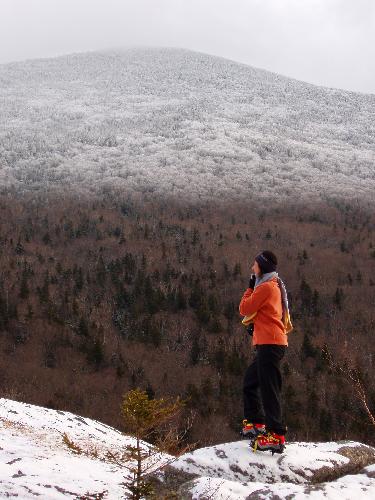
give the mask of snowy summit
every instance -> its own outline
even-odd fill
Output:
[[[122,484],[127,471],[107,458],[107,451],[115,452],[123,450],[134,439],[104,424],[66,412],[52,410],[1,398],[0,406],[1,443],[0,448],[0,498],[15,497],[25,499],[40,498],[44,500],[61,499],[117,499],[126,498],[126,493]],[[199,449],[184,455],[168,467],[168,475],[179,477],[178,494],[181,499],[205,499],[223,500],[311,498],[318,499],[371,499],[375,497],[375,448],[353,442],[329,443],[289,443],[284,454],[272,456],[269,452],[252,453],[246,440]],[[160,454],[157,461],[168,463],[172,457]],[[67,444],[66,436],[81,452]],[[160,482],[165,480],[166,473],[158,476]]]

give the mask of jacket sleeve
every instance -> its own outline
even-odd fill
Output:
[[[266,302],[268,295],[268,288],[260,285],[255,290],[248,288],[245,292],[241,300],[239,307],[239,311],[242,316],[248,316],[253,314],[257,312],[262,306]]]

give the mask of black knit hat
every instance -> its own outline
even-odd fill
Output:
[[[261,253],[255,257],[255,260],[258,264],[263,274],[272,272],[276,271],[277,263],[277,259],[275,255],[275,254],[270,251],[265,250]]]

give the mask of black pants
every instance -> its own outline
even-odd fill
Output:
[[[281,400],[281,392],[282,382],[280,368],[280,363],[286,351],[286,346],[270,344],[266,345],[258,345],[256,348],[256,354],[255,358],[248,368],[245,374],[243,390],[244,402],[244,418],[253,423],[264,423],[268,431],[272,431],[283,436],[286,432],[286,428],[282,421]]]

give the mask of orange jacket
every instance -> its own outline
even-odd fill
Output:
[[[249,316],[255,313],[254,324],[253,345],[264,344],[288,345],[286,331],[282,319],[282,310],[281,293],[276,277],[257,286],[255,290],[248,288],[245,292],[241,300],[239,307],[239,311],[242,316]]]

